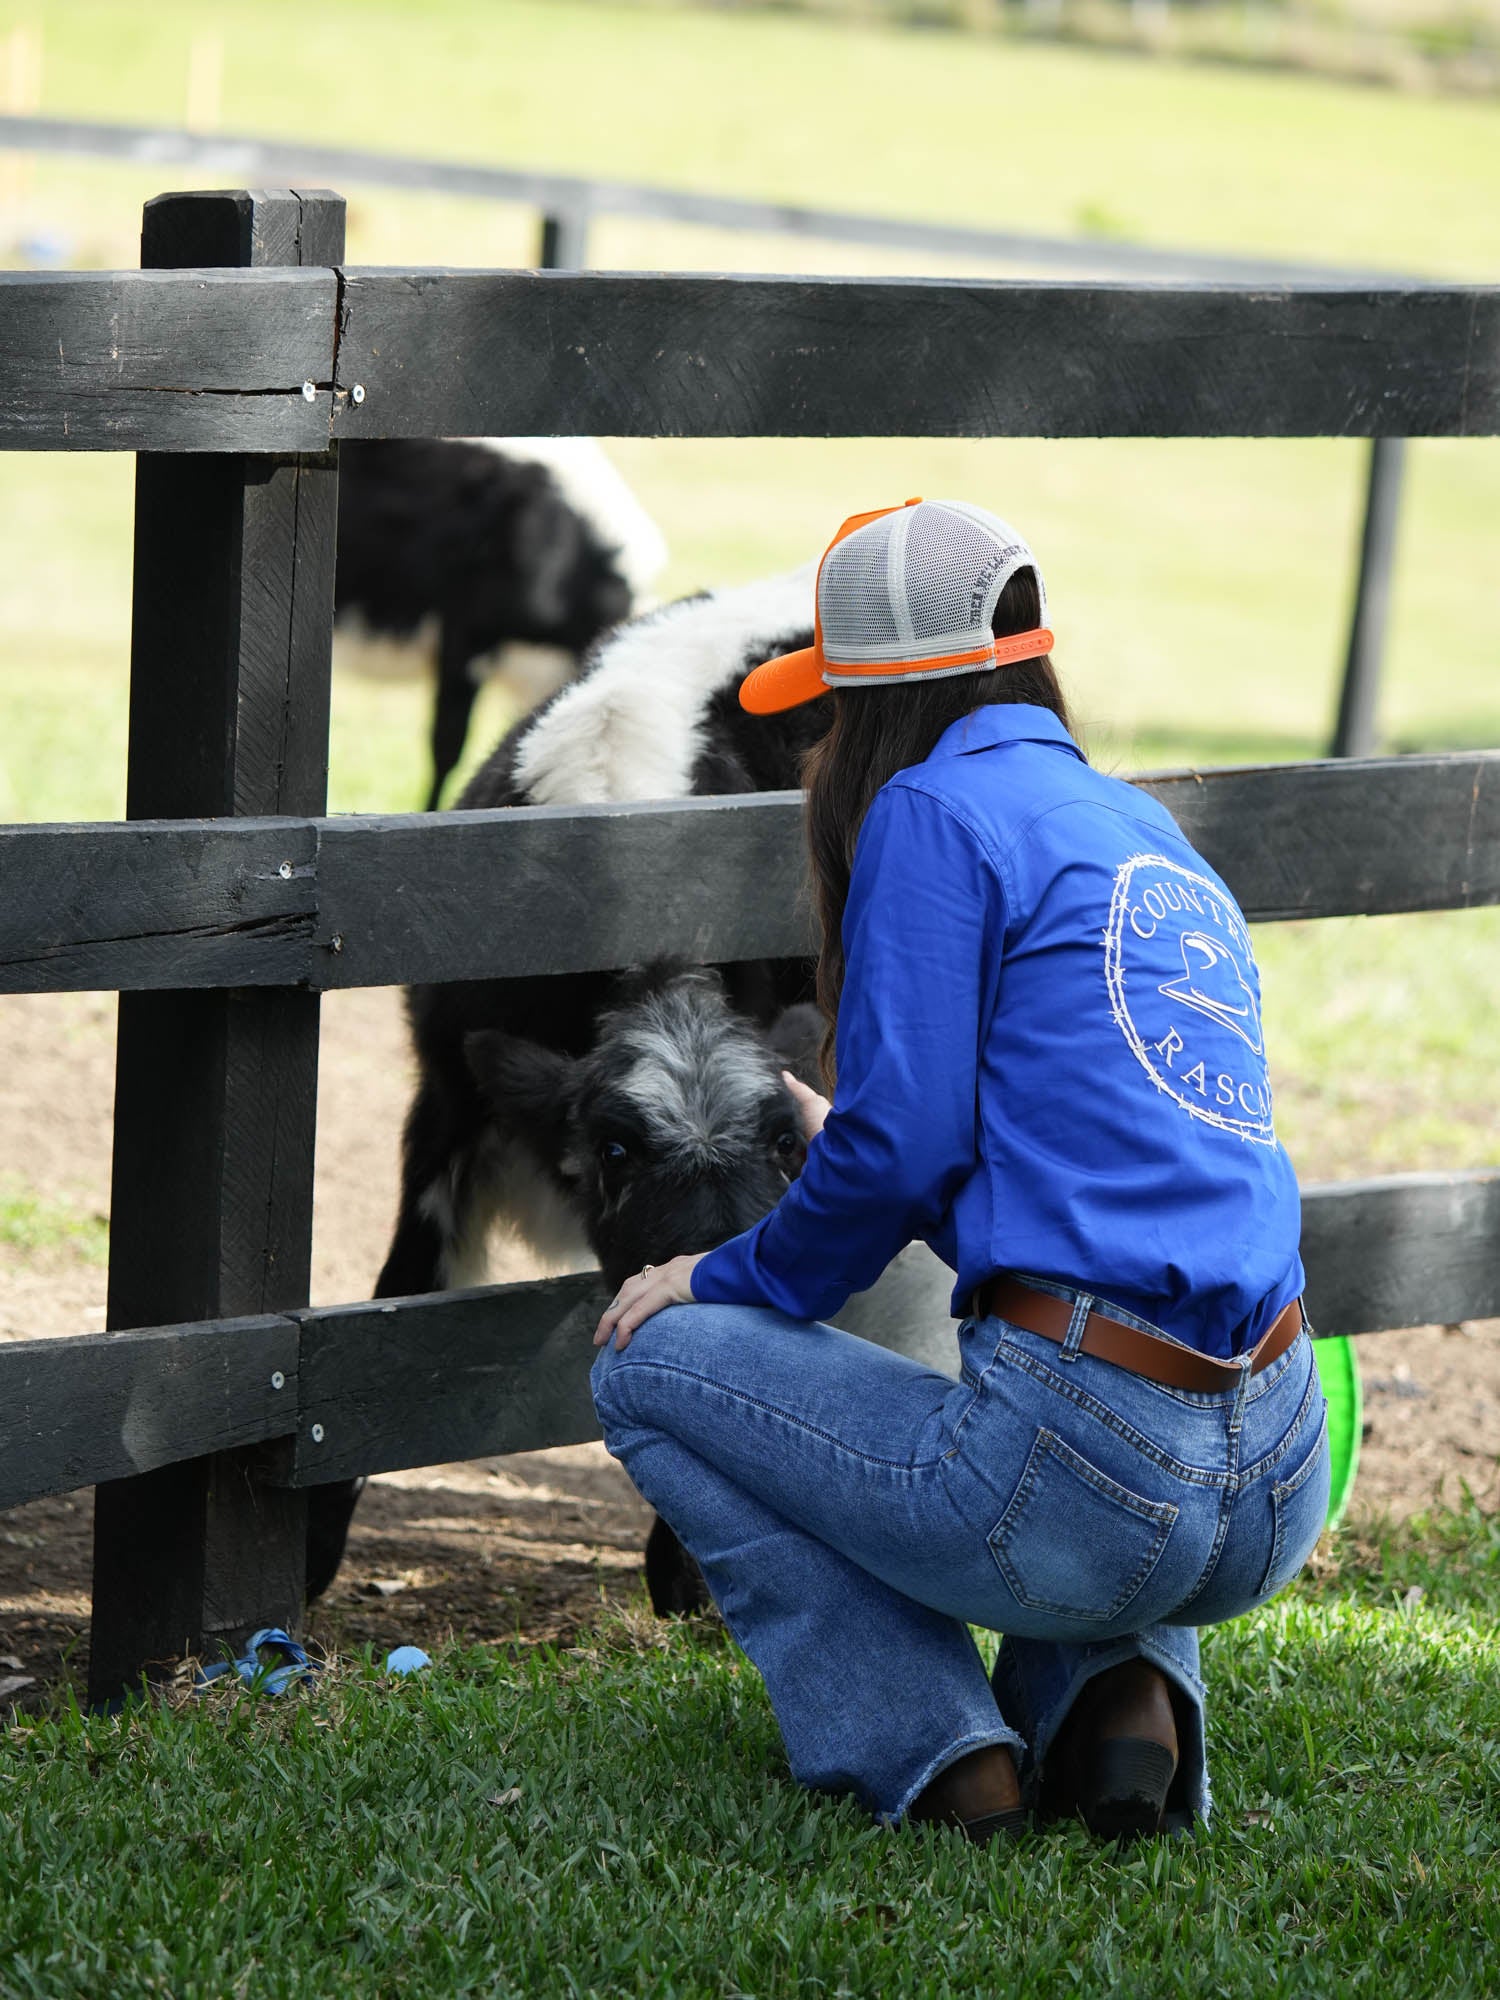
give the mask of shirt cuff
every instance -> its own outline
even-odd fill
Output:
[[[768,1271],[758,1254],[760,1239],[770,1217],[704,1255],[694,1267],[690,1285],[696,1302],[767,1307],[799,1320],[823,1319],[839,1309],[854,1288],[835,1274],[820,1273],[813,1282],[799,1285],[782,1280]]]

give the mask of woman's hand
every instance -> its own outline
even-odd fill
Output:
[[[676,1257],[662,1266],[646,1265],[641,1272],[626,1279],[601,1318],[593,1340],[595,1348],[606,1346],[613,1332],[617,1351],[627,1347],[634,1332],[644,1321],[667,1306],[694,1302],[690,1281],[692,1272],[704,1253]]]
[[[820,1132],[831,1107],[830,1101],[802,1082],[788,1070],[782,1069],[781,1076],[797,1107],[804,1138],[809,1144]]]

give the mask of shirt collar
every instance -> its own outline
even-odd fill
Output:
[[[1043,742],[1068,749],[1083,762],[1087,760],[1062,723],[1051,711],[1026,703],[990,703],[980,706],[948,726],[925,761],[939,761],[1014,742]]]

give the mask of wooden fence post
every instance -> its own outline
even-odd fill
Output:
[[[1376,713],[1385,640],[1404,465],[1405,439],[1377,438],[1371,441],[1366,502],[1359,566],[1338,715],[1329,755],[1335,757],[1368,757],[1376,754]]]
[[[571,209],[543,215],[540,234],[538,269],[582,269],[587,267],[587,245],[589,218],[586,207],[580,205]]]
[[[137,468],[127,817],[144,818],[323,812],[325,804],[337,490],[336,452],[317,456],[139,454]],[[319,1015],[317,995],[296,989],[121,994],[119,1010],[108,1320],[109,1329],[261,1313],[308,1302]],[[239,1642],[258,1623],[292,1624],[302,1611],[306,1500],[261,1481],[254,1452],[235,1451],[168,1467],[97,1487],[89,1703],[114,1703],[163,1660]],[[169,194],[146,205],[142,244],[144,268],[342,263],[345,202],[328,192]],[[296,1382],[281,1385],[294,1420]]]

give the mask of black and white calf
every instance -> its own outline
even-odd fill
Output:
[[[575,1266],[593,1257],[611,1287],[645,1263],[707,1248],[748,1227],[774,1205],[806,1157],[793,1102],[778,1074],[784,1065],[812,1082],[821,1018],[807,1001],[811,968],[806,963],[696,968],[666,961],[629,973],[416,987],[407,996],[421,1074],[405,1129],[401,1209],[376,1296],[396,1296],[484,1282],[486,1238],[496,1221],[509,1222],[548,1262]],[[760,659],[811,642],[812,567],[778,579],[678,603],[624,628],[599,647],[580,678],[508,735],[462,795],[461,808],[570,803],[795,787],[803,751],[828,720],[818,705],[769,719],[746,716],[735,699],[740,679]],[[857,1332],[910,1349],[913,1316],[939,1330],[946,1318],[921,1252],[840,1318]],[[683,1610],[702,1600],[701,1578],[661,1522],[647,1545],[647,1579],[658,1611]],[[342,1544],[338,1489],[319,1489],[309,1589],[330,1581]]]
[[[594,1256],[609,1277],[670,1256],[663,1244],[685,1231],[684,1248],[733,1234],[777,1200],[755,1148],[776,1142],[769,1106],[787,1123],[792,1109],[767,1037],[782,1007],[808,998],[808,967],[725,966],[716,977],[675,965],[621,981],[610,973],[413,987],[407,999],[421,1078],[406,1124],[400,1212],[377,1294],[388,1297],[482,1282],[489,1226],[505,1219],[550,1263]],[[827,718],[757,718],[721,706],[755,663],[811,638],[812,569],[671,605],[604,639],[578,679],[512,730],[464,790],[459,809],[601,802],[795,786],[802,750]],[[619,1136],[599,1136],[613,1117]]]
[[[335,609],[346,626],[357,623],[369,634],[436,647],[437,689],[431,741],[434,777],[426,805],[432,810],[463,748],[479,679],[501,648],[533,699],[570,677],[593,641],[643,606],[667,555],[660,532],[592,438],[350,441],[341,448]]]

